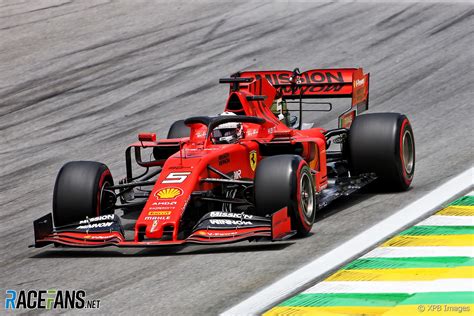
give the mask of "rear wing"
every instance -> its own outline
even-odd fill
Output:
[[[362,68],[319,69],[309,70],[301,73],[297,67],[294,71],[285,70],[267,71],[246,71],[233,74],[232,77],[239,81],[238,85],[238,89],[243,90],[249,89],[250,86],[261,79],[266,79],[281,95],[285,99],[308,99],[331,98],[352,98],[351,107],[339,116],[339,126],[345,128],[349,128],[355,116],[368,109],[369,97],[369,74],[364,74]],[[231,90],[236,88],[235,82]]]

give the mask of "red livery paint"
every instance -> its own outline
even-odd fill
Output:
[[[40,247],[50,243],[84,247],[97,247],[113,245],[118,247],[176,245],[186,243],[223,243],[244,240],[283,240],[297,233],[307,234],[312,227],[316,210],[326,205],[335,197],[350,193],[374,179],[364,175],[346,181],[344,185],[327,193],[330,163],[348,160],[344,153],[330,156],[326,151],[332,137],[341,137],[335,141],[344,142],[352,123],[360,113],[368,108],[369,75],[357,68],[317,69],[305,71],[247,71],[235,74],[221,82],[230,84],[231,88],[224,110],[236,115],[209,117],[198,116],[175,122],[170,129],[167,138],[157,139],[155,133],[139,133],[137,141],[126,149],[126,177],[116,184],[103,182],[112,176],[104,164],[100,178],[93,186],[97,207],[93,212],[84,211],[88,218],[79,224],[74,221],[68,222],[68,209],[60,209],[35,221],[35,246]],[[351,104],[340,117],[339,129],[327,130],[320,128],[303,129],[301,124],[304,100],[327,97],[351,99]],[[299,115],[299,121],[290,126],[277,115],[272,107],[278,98],[299,103]],[[212,136],[217,126],[230,123],[238,123],[242,136],[233,143],[218,143]],[[277,168],[288,168],[290,175],[288,188],[280,190],[278,181],[286,177],[285,173],[276,173],[273,181],[271,170],[259,176],[269,178],[261,183],[256,180],[260,164],[269,166],[271,159]],[[132,232],[125,233],[118,217],[92,217],[111,213],[119,207],[126,213],[139,211]],[[266,203],[259,197],[274,192],[279,203]],[[68,225],[54,227],[53,220],[59,222],[57,216],[62,216],[60,222]],[[56,185],[72,185],[70,181],[58,181]],[[81,162],[75,162],[75,168],[82,168]],[[74,191],[76,187],[68,187],[64,192]],[[138,168],[145,170],[145,174],[139,175]],[[133,157],[138,166],[132,167]],[[87,171],[95,167],[89,163]],[[96,180],[85,178],[83,182]],[[405,181],[412,181],[405,175]],[[283,157],[281,161],[274,157]]]

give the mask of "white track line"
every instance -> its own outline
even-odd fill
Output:
[[[425,247],[419,246],[414,247],[380,247],[373,250],[361,257],[362,258],[368,258],[381,257],[390,258],[413,257],[448,257],[452,256],[465,257],[474,257],[474,247],[465,247],[431,246]]]
[[[473,279],[469,278],[463,279],[440,279],[432,281],[328,281],[322,282],[303,292],[304,294],[323,293],[408,293],[431,292],[452,292],[463,291],[467,292],[474,291],[474,284]]]
[[[474,226],[474,216],[450,216],[438,215],[434,215],[417,224],[416,226]]]
[[[404,208],[341,245],[270,285],[254,295],[224,312],[222,315],[255,315],[263,312],[277,302],[281,301],[302,288],[311,281],[322,276],[331,270],[349,260],[373,247],[400,229],[431,212],[440,205],[460,193],[468,189],[473,184],[473,178],[474,168],[470,168]]]

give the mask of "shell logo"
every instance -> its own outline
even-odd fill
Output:
[[[155,197],[159,199],[174,199],[177,197],[182,195],[183,194],[183,190],[179,188],[173,187],[169,187],[171,188],[165,188],[160,190],[155,193]]]

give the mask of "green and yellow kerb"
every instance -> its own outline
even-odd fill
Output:
[[[264,315],[385,315],[474,315],[474,196],[470,195],[458,199],[432,216],[412,227],[405,230],[362,257],[348,264],[321,282],[299,294],[285,301],[268,311]]]

